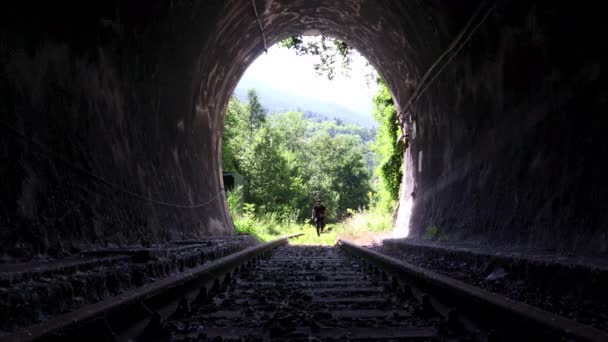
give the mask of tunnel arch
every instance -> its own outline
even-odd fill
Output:
[[[10,256],[60,255],[104,246],[151,245],[168,241],[194,239],[200,236],[235,234],[231,222],[221,195],[220,141],[222,118],[229,97],[247,66],[265,49],[252,3],[257,9],[269,46],[285,37],[313,29],[348,42],[370,61],[386,81],[398,106],[408,102],[422,75],[463,27],[481,1],[421,1],[327,0],[183,1],[82,2],[66,0],[51,4],[25,0],[11,5],[10,11],[2,11],[0,55],[0,91],[4,100],[0,105],[5,134],[0,135],[3,161],[0,171],[6,181],[1,184],[0,229],[3,253]],[[602,116],[601,65],[606,56],[595,48],[606,25],[598,9],[565,3],[532,2],[497,2],[494,13],[411,110],[418,131],[410,143],[408,160],[423,167],[413,175],[416,198],[411,224],[413,236],[423,236],[426,227],[435,225],[452,240],[542,247],[580,251],[608,251],[608,237],[604,228],[608,218],[601,205],[608,197],[608,181],[592,165],[608,165],[601,125],[586,125]],[[571,28],[563,25],[564,18],[579,18]],[[573,128],[586,132],[585,138],[569,135]],[[164,206],[147,199],[183,206]],[[104,182],[91,178],[90,174],[103,176]],[[65,165],[67,159],[81,171]],[[563,53],[567,45],[573,53]]]
[[[299,35],[311,30],[346,42],[362,54],[387,82],[397,103],[406,102],[416,83],[417,78],[432,58],[436,57],[450,37],[448,32],[438,33],[438,27],[419,25],[425,29],[413,29],[419,24],[425,24],[418,19],[407,16],[408,10],[413,13],[433,11],[440,14],[439,9],[432,6],[396,4],[392,3],[379,4],[373,1],[349,1],[342,3],[321,0],[308,2],[258,1],[251,2],[256,6],[260,6],[259,17],[264,33],[260,32],[252,5],[245,6],[240,2],[228,2],[222,11],[230,15],[216,27],[215,44],[223,40],[226,45],[221,47],[222,54],[228,57],[226,63],[234,66],[218,77],[228,80],[219,91],[222,105],[227,104],[227,100],[247,67],[264,52],[264,46],[271,46],[290,36]],[[434,32],[434,41],[422,41],[420,37],[429,36],[429,32]],[[208,102],[204,94],[200,94],[199,103]],[[201,78],[209,79],[208,74],[201,72]],[[201,50],[208,50],[207,45]],[[412,37],[411,41],[404,37]],[[361,17],[360,12],[366,13]]]
[[[200,93],[199,104],[212,103],[214,98],[219,105],[210,110],[213,116],[221,118],[217,125],[223,128],[223,116],[230,97],[248,66],[264,52],[265,47],[269,47],[290,36],[299,35],[312,31],[344,41],[361,53],[386,81],[398,108],[400,102],[405,103],[415,88],[417,75],[426,67],[425,63],[416,62],[415,58],[429,57],[438,55],[443,44],[448,39],[447,35],[439,36],[437,27],[426,27],[427,31],[435,31],[435,41],[420,42],[419,36],[426,34],[424,30],[413,30],[416,24],[402,20],[407,11],[428,11],[432,10],[423,6],[411,8],[390,3],[381,4],[371,1],[356,1],[340,3],[328,1],[287,2],[272,1],[254,1],[249,8],[241,3],[228,2],[223,10],[231,15],[218,25],[214,42],[225,41],[228,47],[219,49],[228,56],[224,63],[233,66],[218,78],[226,80],[214,94]],[[257,18],[253,6],[260,6]],[[208,75],[201,72],[202,84]],[[414,37],[413,41],[409,43],[405,37]],[[392,29],[391,34],[386,33],[387,26]],[[408,29],[413,31],[409,34],[402,33]],[[364,17],[357,14],[362,12],[367,13]],[[221,142],[217,141],[216,146],[221,146]],[[221,159],[219,153],[216,158]]]

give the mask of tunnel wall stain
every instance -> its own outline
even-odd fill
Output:
[[[222,190],[220,144],[223,114],[232,91],[248,65],[263,52],[263,42],[250,1],[174,1],[90,2],[62,1],[50,4],[23,1],[3,13],[0,41],[2,111],[1,163],[0,232],[2,255],[27,259],[39,254],[58,256],[103,246],[146,245],[207,235],[234,235]],[[588,125],[598,118],[606,99],[600,89],[601,65],[591,41],[602,20],[582,20],[592,14],[563,5],[552,7],[544,3],[505,2],[453,63],[413,108],[420,132],[409,148],[415,166],[419,149],[424,151],[423,172],[413,174],[417,194],[411,226],[413,236],[422,236],[427,226],[436,225],[453,239],[605,251],[606,185],[598,162],[607,154],[600,125]],[[328,1],[257,0],[256,4],[269,46],[287,36],[313,29],[347,41],[367,57],[387,82],[398,105],[406,103],[424,73],[468,19],[478,2]],[[154,203],[148,199],[188,206],[206,202],[218,193],[220,197],[199,208],[178,208]],[[578,22],[567,29],[560,24],[575,13]],[[565,55],[562,46],[564,38],[571,47]]]

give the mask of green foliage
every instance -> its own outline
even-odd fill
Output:
[[[369,174],[365,166],[364,155],[364,146],[358,137],[349,135],[338,135],[333,138],[326,134],[321,134],[313,137],[310,142],[311,147],[308,156],[311,160],[308,164],[311,168],[310,172],[313,176],[310,187],[315,192],[326,198],[324,200],[329,211],[339,217],[343,217],[347,208],[354,208],[365,207],[367,203],[367,194],[371,189],[369,182]],[[314,174],[313,169],[320,171]]]
[[[233,96],[229,102],[224,119],[224,127],[222,137],[222,166],[224,171],[232,171],[242,173],[240,167],[241,161],[241,157],[240,153],[243,145],[248,144],[251,133],[246,134],[243,132],[250,132],[249,125],[249,114],[245,105],[240,102]]]
[[[255,215],[255,204],[251,203],[245,203],[243,207],[243,216],[247,218],[253,218]]]
[[[298,53],[303,50],[303,44],[304,44],[302,36],[292,36],[283,40],[278,43],[279,46],[285,48],[289,48],[294,49]]]
[[[425,232],[424,239],[431,240],[444,241],[448,241],[450,240],[450,236],[447,232],[443,231],[436,226],[436,225],[432,225],[427,227]]]
[[[301,245],[321,245],[330,246],[335,244],[338,239],[344,239],[349,241],[370,242],[374,236],[379,234],[388,235],[392,229],[392,220],[390,215],[366,211],[368,212],[357,213],[342,222],[327,225],[324,232],[321,236],[317,236],[314,226],[311,224],[300,222],[293,218],[289,219],[285,219],[274,213],[268,213],[256,216],[254,218],[242,215],[232,215],[237,233],[253,235],[263,242],[268,242],[283,236],[300,233],[305,233],[302,237],[290,240],[290,244]]]
[[[240,166],[244,175],[247,179],[246,194],[247,201],[254,203],[261,208],[274,208],[282,204],[289,203],[290,199],[289,189],[291,180],[289,176],[289,168],[286,160],[281,152],[277,135],[266,123],[260,129],[254,132],[254,137],[252,142],[242,150],[242,160]]]
[[[297,55],[309,55],[319,57],[319,62],[314,64],[314,68],[317,75],[326,77],[331,80],[335,77],[337,68],[337,59],[339,59],[341,72],[344,76],[348,77],[350,73],[353,54],[356,50],[346,42],[329,37],[321,36],[314,37],[290,36],[277,44],[281,47],[291,49],[295,51]],[[364,72],[365,78],[368,85],[376,80],[379,76],[375,69],[366,61]]]
[[[249,127],[251,131],[258,130],[266,120],[266,111],[260,102],[257,94],[254,89],[249,89],[247,92],[247,103],[246,107],[249,119]]]
[[[439,229],[438,228],[436,225],[432,225],[427,227],[426,230],[424,237],[426,239],[432,240],[433,239],[436,237]]]
[[[318,75],[324,75],[331,80],[335,77],[337,60],[340,59],[340,65],[344,73],[348,74],[352,60],[352,54],[354,50],[350,45],[340,40],[329,37],[322,36],[317,39],[305,39],[301,36],[291,36],[280,42],[279,46],[295,50],[297,55],[310,55],[319,57],[320,62],[314,64],[314,69]]]
[[[374,100],[376,119],[381,123],[375,132],[356,125],[335,120],[320,120],[304,117],[303,113],[289,112],[267,116],[254,91],[250,91],[247,103],[240,103],[236,98],[232,98],[227,108],[222,145],[222,166],[245,176],[245,185],[228,192],[227,199],[236,231],[240,234],[251,234],[266,242],[282,235],[306,232],[305,236],[294,243],[332,245],[340,236],[349,240],[368,239],[374,234],[385,233],[392,229],[391,209],[398,195],[399,183],[401,179],[402,150],[394,144],[399,129],[394,121],[395,110],[387,88],[382,88]],[[320,197],[326,207],[329,220],[325,233],[317,237],[314,227],[308,220],[311,210],[313,199]],[[374,162],[379,162],[374,172],[377,182],[375,189],[371,186],[370,170]],[[371,198],[375,201],[375,210],[367,210]],[[376,155],[373,159],[370,144]]]
[[[403,173],[403,146],[396,143],[397,138],[401,134],[400,127],[397,121],[396,114],[396,110],[389,89],[380,78],[378,92],[373,100],[374,106],[374,118],[378,123],[376,134],[376,140],[372,145],[372,149],[376,155],[377,166],[374,172],[377,181],[376,185],[375,206],[380,210],[387,212],[392,211],[399,197],[399,191]]]
[[[239,185],[239,186],[235,187],[230,191],[227,192],[227,201],[230,212],[235,214],[239,214],[239,215],[243,213],[244,205],[244,191],[243,187]]]
[[[355,213],[341,223],[345,226],[345,231],[359,235],[368,232],[387,232],[392,230],[393,226],[391,215],[386,214],[378,211],[364,211],[366,212]]]
[[[343,123],[333,120],[326,122],[315,122],[304,118],[302,113],[289,112],[266,117],[263,111],[254,114],[261,106],[257,105],[255,92],[250,92],[248,104],[243,104],[234,98],[230,102],[226,115],[223,139],[223,165],[230,168],[246,177],[241,202],[256,204],[256,215],[273,213],[284,218],[296,213],[301,221],[309,215],[314,197],[321,197],[328,210],[330,219],[335,220],[344,216],[348,208],[365,208],[368,204],[371,188],[369,183],[370,175],[365,159],[366,145],[363,139],[369,139],[372,134],[367,130],[357,125]],[[252,120],[253,116],[261,120]]]

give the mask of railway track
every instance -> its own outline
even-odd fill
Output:
[[[303,340],[486,341],[538,340],[567,341],[608,341],[608,335],[604,332],[457,281],[345,242],[335,247],[305,246],[287,246],[288,237],[250,248],[194,268],[121,295],[50,320],[0,340],[5,341],[40,340],[137,340],[141,341],[270,340],[284,341]]]
[[[349,259],[343,250],[327,247],[282,246],[273,251],[269,258],[261,260],[253,267],[246,270],[230,282],[225,290],[206,303],[195,305],[185,315],[181,314],[167,322],[167,337],[175,341],[202,340],[220,337],[237,339],[258,340],[278,339],[283,340],[307,340],[311,337],[321,339],[338,339],[342,338],[372,340],[384,339],[435,340],[439,335],[437,330],[442,320],[436,315],[422,315],[422,307],[415,299],[404,300],[388,289],[391,283],[376,275],[370,275],[358,261]]]

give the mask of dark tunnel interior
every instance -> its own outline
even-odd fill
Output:
[[[456,244],[531,253],[553,253],[560,256],[587,258],[605,266],[608,249],[608,151],[606,105],[608,93],[605,71],[601,66],[608,56],[604,36],[607,30],[600,3],[563,1],[496,1],[254,0],[259,22],[249,0],[213,1],[21,1],[2,4],[0,27],[0,248],[2,277],[10,278],[41,258],[67,259],[101,250],[148,248],[173,242],[225,237],[214,246],[226,253],[236,250],[230,239],[248,246],[252,241],[236,236],[224,195],[220,155],[223,118],[230,96],[247,67],[270,46],[287,37],[313,31],[345,41],[364,55],[386,81],[401,116],[397,118],[405,131],[416,127],[415,137],[410,134],[405,159],[409,166],[402,181],[401,202],[416,192],[407,240],[421,238],[428,226],[435,226]],[[450,47],[465,27],[460,46]],[[435,66],[431,83],[424,75]],[[586,284],[598,290],[599,279]]]

